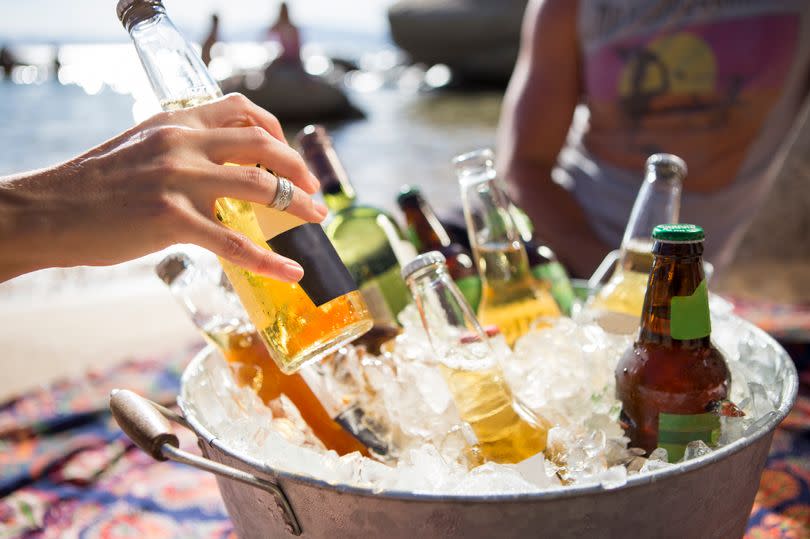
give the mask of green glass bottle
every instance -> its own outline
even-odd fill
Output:
[[[310,169],[319,178],[325,202],[334,216],[326,227],[326,232],[343,262],[355,279],[377,325],[396,326],[398,313],[411,301],[411,295],[400,274],[401,268],[381,221],[388,221],[402,235],[392,217],[378,208],[356,203],[356,193],[331,143],[331,139],[323,127],[310,124],[297,135],[297,142]]]

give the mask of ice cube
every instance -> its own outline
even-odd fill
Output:
[[[669,468],[675,465],[668,462],[656,459],[647,459],[639,472],[641,474],[647,473]]]
[[[706,443],[701,440],[694,440],[687,444],[682,461],[689,461],[709,454],[712,450]]]
[[[625,485],[627,481],[627,469],[623,466],[614,466],[604,471],[599,473],[596,478],[604,489],[614,489]]]

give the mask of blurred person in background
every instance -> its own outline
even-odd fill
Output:
[[[278,42],[281,48],[280,54],[273,63],[275,65],[282,65],[303,70],[301,59],[301,41],[299,29],[293,24],[290,18],[288,6],[286,2],[281,2],[277,19],[267,31],[267,35],[270,40]]]
[[[261,163],[294,182],[293,199],[287,211],[309,222],[321,222],[327,215],[326,207],[310,198],[320,184],[308,170],[301,156],[287,144],[277,118],[237,93],[216,101],[180,111],[160,113],[78,157],[52,167],[0,178],[0,282],[41,268],[115,264],[149,254],[176,243],[193,243],[208,249],[242,267],[287,282],[299,281],[304,271],[298,263],[256,245],[246,237],[225,227],[216,219],[214,206],[216,199],[227,196],[270,206],[274,200],[279,179],[254,163]],[[250,166],[225,166],[226,161]]]
[[[784,142],[807,98],[810,69],[810,3],[805,0],[722,0],[707,2],[656,0],[531,0],[525,15],[521,51],[505,97],[499,132],[499,163],[514,197],[534,221],[539,234],[578,277],[588,277],[609,250],[618,247],[650,153],[670,152],[684,158],[689,168],[682,200],[681,221],[699,224],[706,228],[706,258],[720,268],[728,264],[750,221],[772,185],[784,155]]]
[[[211,26],[208,34],[202,45],[201,52],[201,58],[206,65],[209,65],[211,61],[211,52],[213,47],[219,40],[219,16],[215,13],[211,15]]]

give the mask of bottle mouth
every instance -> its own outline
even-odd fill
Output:
[[[161,0],[119,0],[116,9],[117,16],[124,27],[128,31],[136,24],[159,14],[165,13],[165,8]]]
[[[494,152],[488,147],[459,155],[452,159],[452,163],[460,180],[471,176],[488,175],[487,173],[494,170]]]
[[[678,178],[681,182],[686,177],[688,170],[686,163],[679,157],[673,154],[659,153],[650,156],[646,162],[646,167],[648,174],[655,174],[655,177],[667,180]]]

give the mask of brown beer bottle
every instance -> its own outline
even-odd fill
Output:
[[[667,448],[670,463],[682,459],[687,443],[699,439],[711,446],[715,444],[719,435],[720,421],[714,410],[717,404],[727,398],[730,384],[730,374],[723,355],[712,344],[707,290],[702,261],[704,230],[699,226],[682,224],[657,225],[653,231],[653,263],[645,297],[638,338],[618,363],[615,373],[617,396],[622,402],[621,419],[632,446],[644,448],[649,453],[657,447]]]
[[[481,291],[481,282],[470,252],[467,248],[460,244],[452,241],[445,228],[439,220],[433,209],[425,199],[418,188],[414,186],[405,185],[401,189],[396,201],[405,216],[409,238],[419,253],[431,251],[439,251],[444,255],[449,273],[472,308],[476,310],[480,301]]]

